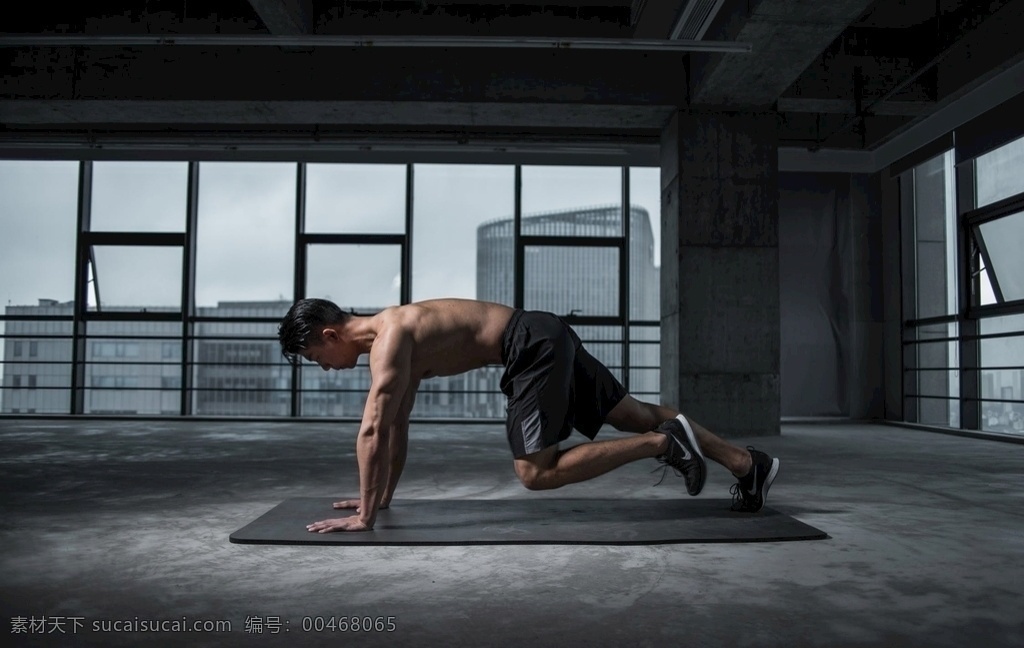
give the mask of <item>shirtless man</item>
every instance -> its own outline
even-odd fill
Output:
[[[353,316],[326,299],[303,299],[292,306],[278,329],[283,354],[294,362],[301,357],[329,370],[352,369],[361,355],[368,353],[372,379],[356,443],[361,497],[334,503],[335,509],[355,509],[356,515],[319,521],[307,526],[309,532],[364,531],[373,529],[378,510],[389,506],[406,460],[409,418],[421,379],[457,374],[488,365],[504,365],[500,388],[508,398],[507,431],[517,476],[528,489],[550,489],[593,478],[637,459],[654,457],[683,475],[689,495],[698,495],[706,479],[705,456],[725,466],[740,481],[732,487],[734,511],[755,512],[762,508],[780,461],[750,447],[741,450],[670,408],[634,400],[608,369],[587,352],[576,333],[557,316],[539,311],[525,311],[494,303],[457,299],[440,299],[387,308],[372,316]],[[592,440],[605,422],[634,436],[580,444],[564,451],[557,446],[576,429]]]

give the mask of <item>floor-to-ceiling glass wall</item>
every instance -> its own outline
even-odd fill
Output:
[[[445,297],[486,300],[555,312],[575,326],[590,348],[636,395],[658,399],[659,209],[658,168],[493,164],[375,164],[275,162],[104,161],[52,162],[5,161],[0,165],[3,289],[1,412],[10,414],[69,413],[120,415],[315,416],[359,418],[370,379],[365,360],[353,371],[326,373],[310,363],[294,368],[281,355],[276,332],[281,318],[297,297],[322,297],[358,314],[370,314],[391,305]],[[505,403],[497,387],[501,368],[486,368],[461,376],[427,380],[421,386],[414,417],[503,418]]]
[[[905,420],[924,424],[1016,435],[1024,434],[1024,209],[1024,137],[969,158],[955,148],[907,171],[900,176],[901,208],[904,227],[904,388]]]

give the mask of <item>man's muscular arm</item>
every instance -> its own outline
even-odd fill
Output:
[[[420,380],[413,380],[408,387],[402,401],[399,413],[391,427],[388,446],[389,450],[389,460],[386,465],[387,471],[387,484],[378,510],[388,508],[395,492],[406,462],[408,443],[408,437],[409,419],[414,403]],[[359,509],[360,505],[360,499],[348,499],[333,503],[335,509]]]
[[[386,487],[381,502],[381,508],[385,508],[390,505],[406,462],[408,442],[409,419],[419,384],[419,380],[412,380],[409,385],[403,398],[399,414],[392,426],[389,442],[390,462]]]
[[[370,353],[370,369],[372,380],[356,445],[360,487],[360,502],[357,515],[346,518],[328,519],[307,526],[308,530],[323,533],[334,531],[355,531],[372,530],[378,509],[386,488],[388,479],[387,464],[390,460],[388,449],[389,432],[399,413],[405,392],[409,384],[412,347],[412,337],[399,325],[389,327],[376,339]]]

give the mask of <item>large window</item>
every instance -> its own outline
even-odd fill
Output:
[[[365,360],[353,371],[325,372],[313,365],[291,367],[282,358],[276,336],[279,319],[297,297],[319,296],[359,314],[371,314],[392,305],[446,297],[484,300],[552,311],[567,318],[590,348],[635,394],[658,399],[658,222],[661,206],[657,168],[424,164],[328,164],[231,162],[4,162],[0,164],[0,271],[0,289],[8,304],[0,322],[3,381],[0,411],[7,413],[60,412],[127,415],[302,416],[360,417],[371,378]],[[505,402],[498,388],[501,367],[487,367],[464,375],[424,380],[413,414],[418,417],[503,418]]]
[[[919,423],[1010,434],[1024,434],[1024,255],[1024,139],[1015,141],[972,159],[960,160],[955,168],[953,150],[901,174],[900,184],[904,230],[904,317],[905,418]]]

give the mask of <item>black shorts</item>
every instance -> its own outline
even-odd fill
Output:
[[[565,440],[574,428],[590,439],[594,438],[608,414],[627,394],[626,389],[605,366],[584,349],[578,335],[561,319],[550,313],[517,309],[502,335],[502,359],[505,370],[499,385],[507,398],[507,431],[509,444],[516,458],[537,452]]]

